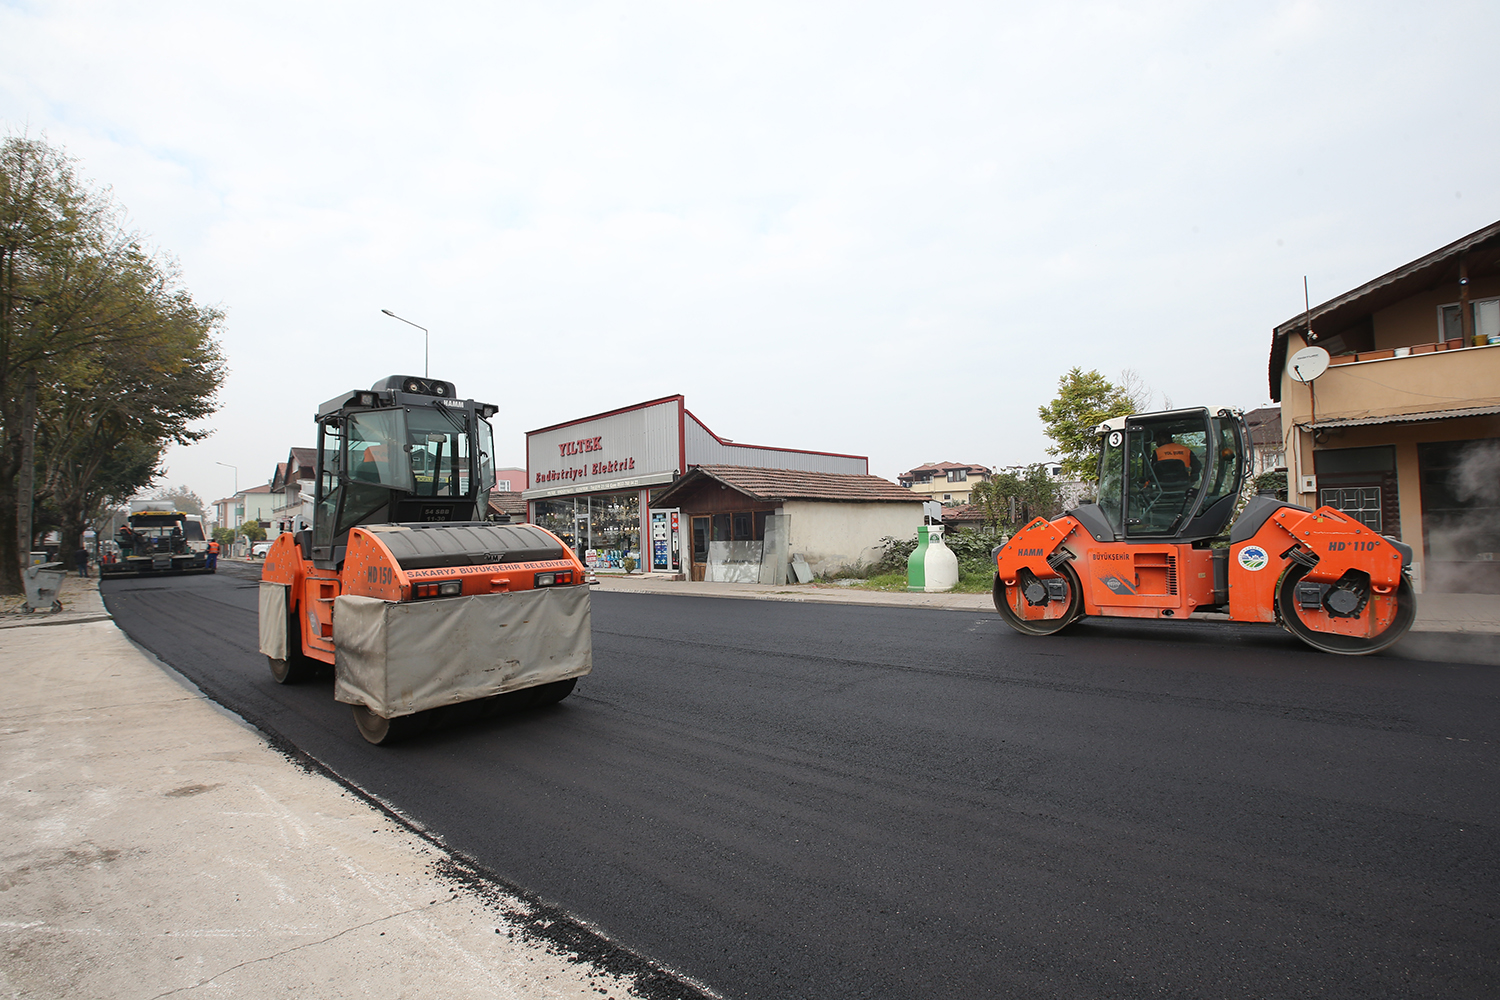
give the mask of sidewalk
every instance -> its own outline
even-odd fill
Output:
[[[604,941],[559,912],[509,894],[398,820],[334,781],[297,765],[171,670],[133,645],[109,620],[94,581],[71,577],[61,596],[64,612],[13,615],[14,601],[0,608],[0,681],[8,692],[0,711],[0,938],[7,961],[0,963],[0,996],[156,998],[206,987],[223,996],[562,998],[687,997],[699,994]],[[565,944],[571,936],[593,950],[586,958]]]
[[[635,576],[600,574],[598,589],[607,592],[659,594],[877,606],[891,606],[965,611],[994,612],[991,594],[930,594],[864,590],[832,584],[790,584],[779,586],[743,583],[684,582],[650,574]],[[1418,612],[1412,631],[1500,636],[1500,595],[1425,594],[1417,596]],[[1221,615],[1202,615],[1201,619],[1225,618]]]

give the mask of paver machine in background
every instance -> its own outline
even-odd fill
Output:
[[[367,740],[378,744],[411,735],[440,707],[487,699],[516,708],[559,702],[591,668],[590,599],[583,565],[559,538],[532,524],[496,524],[485,520],[494,479],[492,405],[456,398],[453,384],[426,378],[394,376],[323,403],[316,416],[318,435],[313,527],[279,535],[266,556],[259,593],[260,645],[277,683],[301,682],[323,664],[334,665],[334,698],[352,705],[356,723]]]
[[[215,572],[207,564],[201,517],[177,510],[172,501],[133,501],[126,521],[113,538],[121,550],[117,561],[101,563],[100,570],[102,576],[132,576]]]
[[[1248,468],[1249,436],[1242,414],[1234,410],[1197,408],[1134,415],[1107,421],[1095,430],[1100,442],[1098,499],[1050,522],[1038,517],[996,550],[994,602],[1001,615],[1016,631],[1036,635],[1053,634],[1086,615],[1162,619],[1186,618],[1197,612],[1225,612],[1233,622],[1278,622],[1308,645],[1334,654],[1367,654],[1390,647],[1411,627],[1417,608],[1407,574],[1413,550],[1355,517],[1326,506],[1315,511],[1264,496],[1253,497],[1230,526]]]

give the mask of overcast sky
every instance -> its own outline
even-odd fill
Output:
[[[313,445],[316,404],[386,375],[422,372],[423,334],[380,313],[387,308],[431,329],[431,374],[455,382],[461,395],[496,403],[500,464],[524,465],[524,430],[678,392],[712,430],[741,442],[869,455],[872,472],[887,478],[934,459],[1006,466],[1044,459],[1047,445],[1037,414],[1067,368],[1132,369],[1175,405],[1265,405],[1270,329],[1302,309],[1304,274],[1315,305],[1500,218],[1500,91],[1494,71],[1500,5],[1489,3],[500,4],[0,2],[0,130],[62,145],[92,182],[109,186],[151,245],[176,258],[193,297],[226,310],[223,344],[232,369],[207,441],[168,452],[168,478],[211,501],[244,487],[268,480],[291,446]]]

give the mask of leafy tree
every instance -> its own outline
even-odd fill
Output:
[[[186,513],[200,515],[204,513],[203,503],[198,494],[184,485],[158,489],[152,499],[172,502],[176,509]]]
[[[1061,460],[1064,478],[1091,483],[1097,479],[1095,427],[1104,420],[1136,412],[1137,406],[1122,389],[1114,385],[1096,370],[1085,372],[1075,366],[1059,379],[1057,396],[1047,405],[1039,408],[1039,414],[1045,426],[1045,432],[1056,444],[1047,452]]]
[[[189,422],[210,414],[226,369],[213,335],[223,318],[216,310],[199,307],[178,285],[174,268],[145,249],[139,236],[123,227],[123,212],[104,191],[94,190],[77,178],[71,158],[41,141],[12,136],[0,142],[0,593],[19,590],[21,554],[31,546],[33,505],[55,521],[68,550],[105,500],[119,499],[150,482],[165,444],[200,439],[206,432],[188,430]]]
[[[1286,470],[1261,473],[1254,477],[1251,484],[1252,494],[1266,494],[1285,501],[1287,497],[1288,480]]]
[[[235,537],[235,533],[234,529],[226,527],[215,527],[212,531],[212,539],[220,543],[220,545],[226,548],[233,543]]]
[[[253,542],[266,540],[266,531],[259,521],[251,520],[243,523],[239,526],[238,533]]]
[[[979,508],[987,525],[1012,533],[1039,516],[1051,519],[1061,512],[1061,498],[1057,483],[1040,462],[1027,466],[1021,474],[1006,470],[998,472],[988,481],[977,484],[971,489],[970,503]]]

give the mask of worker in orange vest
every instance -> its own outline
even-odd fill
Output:
[[[215,540],[211,540],[208,544],[207,550],[206,565],[208,569],[212,570],[216,569],[217,558],[220,550],[220,544]]]
[[[1156,437],[1156,447],[1152,455],[1154,463],[1177,462],[1181,464],[1183,472],[1196,481],[1201,464],[1196,454],[1187,446],[1177,441],[1171,434],[1159,431]]]
[[[1157,446],[1154,453],[1154,459],[1159,462],[1170,461],[1180,462],[1186,470],[1191,464],[1191,451],[1184,445],[1168,437],[1165,441]]]

